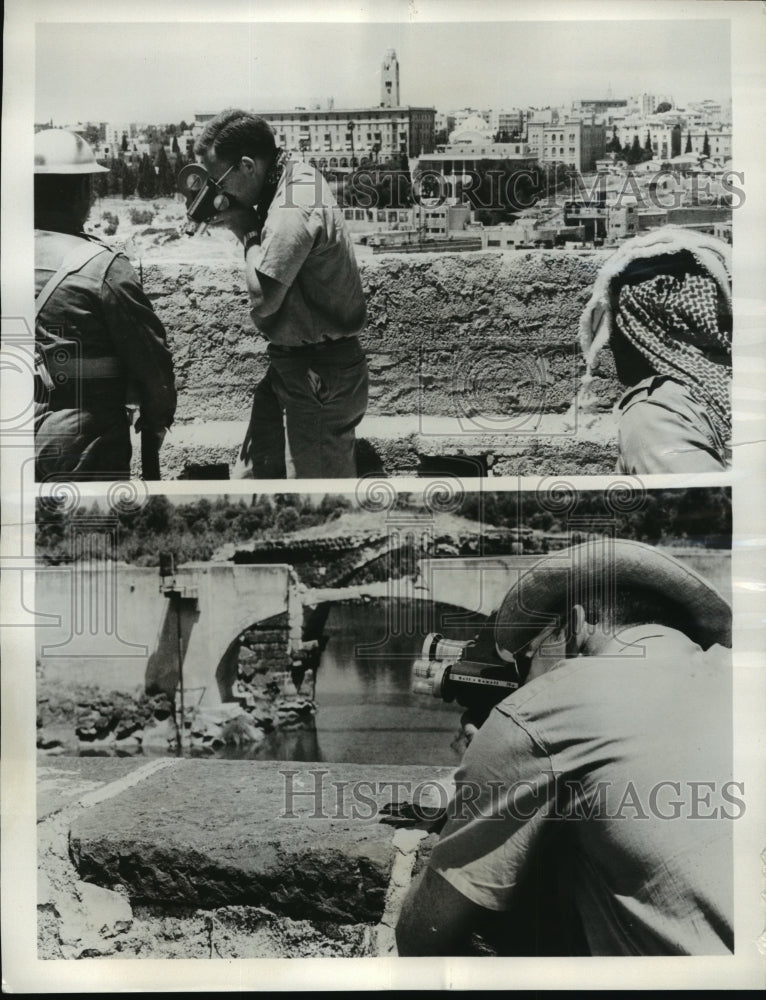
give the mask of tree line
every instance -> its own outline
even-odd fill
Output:
[[[731,492],[728,488],[646,490],[638,489],[632,491],[617,484],[604,490],[576,490],[562,483],[560,488],[547,491],[508,493],[467,493],[460,510],[460,515],[501,527],[525,526],[544,532],[613,531],[616,537],[656,544],[685,544],[713,548],[729,548],[731,544],[732,521]]]
[[[152,496],[135,509],[107,509],[96,501],[88,507],[81,505],[69,512],[64,504],[48,498],[38,502],[36,516],[36,547],[38,559],[43,563],[54,564],[71,561],[73,532],[79,524],[92,531],[110,531],[114,540],[113,556],[116,560],[142,566],[158,566],[161,551],[174,553],[177,563],[209,560],[222,545],[258,539],[279,538],[288,533],[328,522],[350,507],[352,502],[341,496],[326,496],[318,505],[299,495],[277,494],[271,496],[255,495],[250,498],[221,496],[212,498],[201,497],[174,505],[166,496]]]
[[[127,198],[135,196],[148,200],[158,197],[172,197],[177,191],[177,176],[182,167],[191,161],[178,149],[178,142],[175,138],[170,153],[162,143],[154,156],[132,150],[120,150],[119,154],[100,161],[102,165],[108,167],[109,173],[93,175],[93,193],[98,197],[118,197]]]
[[[345,512],[360,509],[346,496],[326,494],[318,504],[298,494],[277,494],[269,496],[197,498],[174,504],[165,496],[152,496],[136,509],[107,510],[97,502],[68,511],[65,505],[49,498],[38,501],[36,521],[37,560],[46,564],[67,563],[72,559],[72,533],[79,523],[87,530],[110,530],[115,540],[114,556],[117,560],[141,566],[158,566],[161,551],[174,553],[177,563],[209,560],[222,545],[261,539],[277,539],[303,529],[333,522]],[[728,488],[695,489],[689,488],[626,493],[612,491],[496,492],[468,492],[453,508],[454,514],[488,527],[528,527],[545,533],[613,531],[616,536],[646,542],[725,548],[731,547],[731,494]],[[426,513],[420,495],[399,493],[396,507]],[[385,513],[380,513],[380,525],[385,528]]]

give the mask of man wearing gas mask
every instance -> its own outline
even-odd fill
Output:
[[[160,479],[159,450],[167,428],[172,424],[176,405],[173,365],[163,325],[155,313],[129,260],[82,231],[91,209],[91,175],[107,170],[96,162],[92,149],[78,134],[52,128],[35,135],[34,194],[36,320],[35,343],[35,462],[37,480],[104,480],[129,478],[132,453],[129,410],[134,403],[140,411],[135,429],[141,433],[142,478]]]
[[[456,790],[426,870],[407,896],[396,931],[400,955],[473,955],[489,942],[496,953],[522,955],[626,955],[727,954],[733,951],[733,869],[731,821],[744,813],[743,786],[732,780],[731,687],[731,613],[728,604],[706,580],[668,555],[636,542],[603,539],[546,556],[508,592],[490,630],[494,656],[519,688],[495,703],[471,741],[456,776]],[[465,658],[436,674],[443,693],[471,705],[470,676],[488,676],[479,661],[491,661],[484,638],[465,650]]]
[[[313,167],[291,160],[276,147],[274,134],[267,121],[241,110],[227,110],[209,122],[194,148],[209,176],[201,200],[212,194],[211,225],[227,227],[242,242],[253,323],[268,342],[269,367],[265,378],[255,387],[250,423],[232,478],[355,478],[355,430],[366,411],[368,387],[367,362],[357,336],[365,325],[366,307],[354,252],[342,215],[323,177]],[[190,218],[200,213],[190,206]]]

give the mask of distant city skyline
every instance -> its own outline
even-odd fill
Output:
[[[400,63],[401,103],[438,109],[567,106],[577,99],[633,96],[643,93],[670,94],[678,105],[707,98],[726,103],[731,97],[730,29],[727,21],[686,19],[659,21],[526,21],[439,23],[130,23],[41,23],[36,26],[35,121],[63,124],[85,121],[168,123],[233,106],[276,111],[317,103],[324,108],[331,97],[336,108],[375,106],[379,103],[379,71],[385,52],[393,47]]]

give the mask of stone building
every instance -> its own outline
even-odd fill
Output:
[[[723,161],[732,158],[732,128],[726,125],[710,126],[700,126],[690,122],[688,116],[679,112],[648,116],[630,116],[612,123],[623,149],[630,146],[636,136],[643,148],[648,133],[654,159],[663,162],[687,153],[687,142],[691,140],[691,153],[701,154],[707,134],[711,158]]]
[[[389,49],[384,58],[381,68],[381,88],[380,107],[399,107],[400,103],[399,78],[399,64],[394,49]]]
[[[608,117],[616,113],[625,113],[628,106],[628,100],[624,98],[620,99],[612,98],[585,98],[573,101],[572,106],[572,112],[576,114],[589,115],[594,114],[600,117]]]
[[[708,141],[710,158],[722,162],[732,158],[732,128],[723,126],[716,128],[711,126],[707,128],[701,127],[692,128],[685,132],[683,138],[683,149],[686,149],[687,137],[691,142],[692,153],[702,155],[706,136]]]
[[[399,156],[416,156],[423,152],[431,152],[434,147],[435,108],[405,106],[401,107],[373,107],[349,109],[314,109],[298,108],[287,111],[263,111],[257,108],[254,112],[269,122],[275,131],[277,144],[321,168],[351,168],[352,156],[356,166],[387,160]],[[199,132],[214,115],[203,114],[194,116]]]
[[[511,167],[517,176],[528,175],[537,166],[538,160],[525,143],[491,143],[481,144],[477,142],[451,145],[446,147],[444,152],[433,153],[419,158],[417,169],[420,176],[438,177],[439,196],[443,203],[460,204],[469,191],[476,186],[481,170],[495,162],[499,171]],[[506,192],[515,190],[512,185],[505,184]],[[495,198],[499,198],[499,191],[494,189]]]
[[[660,161],[667,161],[681,154],[684,136],[683,127],[683,118],[677,115],[665,114],[651,117],[641,116],[633,116],[614,123],[614,131],[610,135],[615,134],[624,150],[630,147],[636,136],[641,147],[645,146],[647,134],[652,147],[653,159]]]
[[[288,110],[269,110],[253,109],[254,113],[267,120],[273,127],[278,145],[321,169],[348,169],[403,157],[414,157],[434,150],[436,108],[405,105],[400,104],[400,87],[399,64],[394,49],[388,49],[381,66],[379,105],[336,109],[330,100],[327,107],[298,107]],[[199,134],[214,114],[196,114],[195,119],[195,134]]]
[[[578,118],[568,117],[555,124],[548,124],[543,121],[532,120],[527,123],[527,141],[530,153],[542,163],[564,163],[582,172],[589,172],[595,170],[597,160],[604,156],[606,140],[606,126],[602,123],[597,123],[592,116],[590,121]]]

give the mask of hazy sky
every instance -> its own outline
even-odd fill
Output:
[[[36,27],[36,85],[35,120],[64,124],[78,120],[170,122],[235,105],[262,111],[286,109],[334,97],[336,108],[378,104],[380,64],[387,48],[394,48],[400,61],[401,103],[432,106],[442,111],[458,108],[567,104],[576,97],[624,96],[645,92],[670,94],[679,102],[710,97],[721,101],[731,96],[729,23],[723,21],[686,19],[658,21],[497,22],[352,24],[348,23],[41,23]]]

